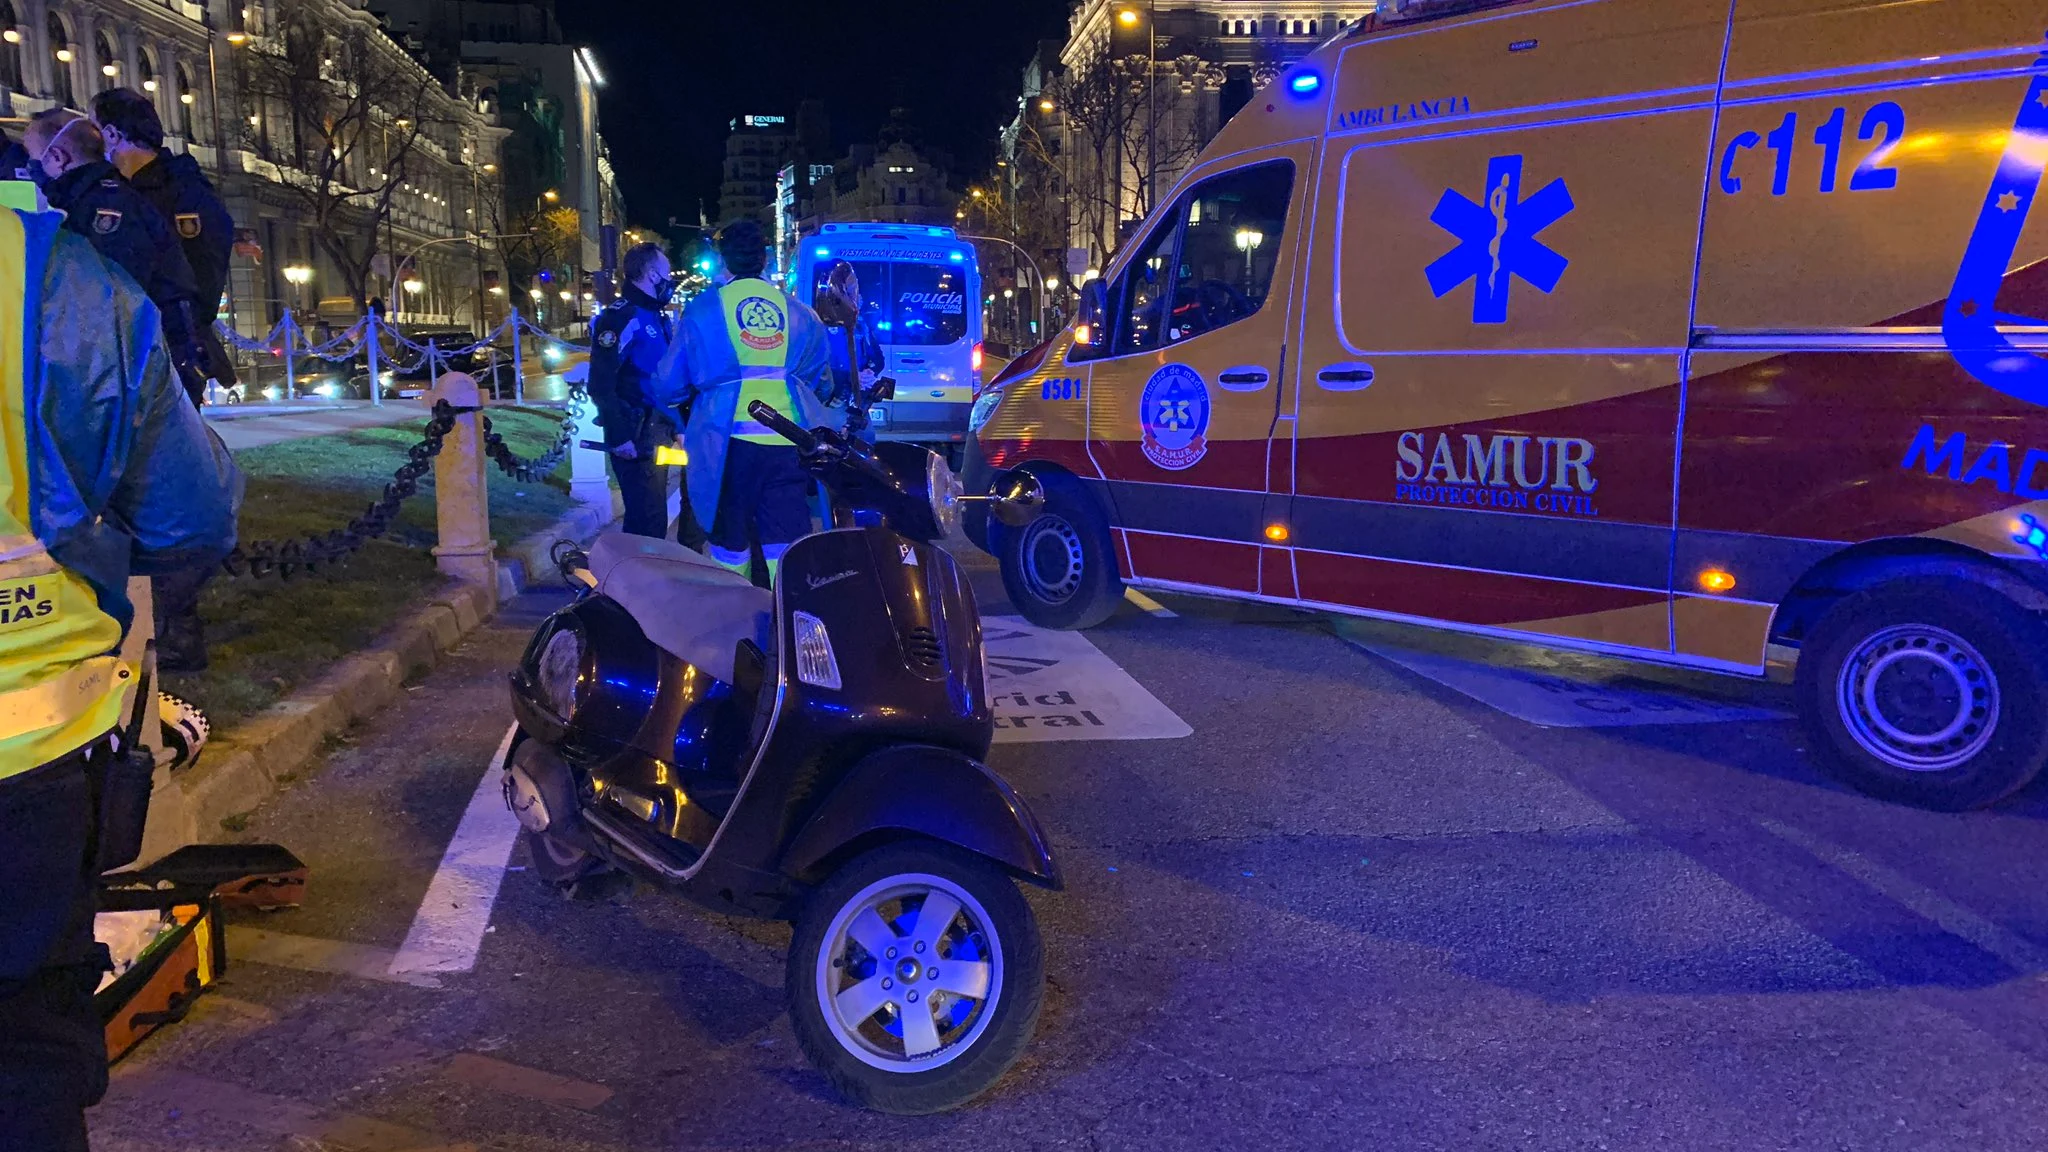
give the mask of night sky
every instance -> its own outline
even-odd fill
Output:
[[[872,142],[892,106],[904,106],[927,146],[952,153],[956,170],[978,174],[992,161],[997,130],[1013,113],[1024,67],[1040,39],[1064,39],[1069,0],[788,0],[777,2],[693,0],[579,0],[557,6],[569,42],[593,44],[608,83],[601,96],[601,121],[634,223],[659,226],[672,216],[694,223],[700,197],[714,222],[727,122],[741,114],[793,114],[798,101],[812,96],[828,100],[838,154],[851,144]]]

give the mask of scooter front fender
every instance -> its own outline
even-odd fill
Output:
[[[1022,798],[999,776],[973,758],[953,750],[923,745],[904,745],[876,751],[850,769],[791,841],[781,860],[781,871],[802,882],[815,883],[846,848],[877,833],[929,837],[990,859],[1022,878],[1055,890],[1064,887],[1046,835]]]

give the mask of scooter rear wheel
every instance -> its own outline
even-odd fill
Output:
[[[797,920],[786,976],[793,1025],[804,1052],[842,1094],[868,1108],[893,1114],[927,1114],[959,1108],[989,1089],[1018,1060],[1034,1032],[1044,995],[1043,945],[1031,910],[1009,877],[980,857],[938,843],[917,841],[889,845],[853,859],[810,894]]]

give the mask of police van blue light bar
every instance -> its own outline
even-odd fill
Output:
[[[818,247],[814,249],[814,255],[820,258],[826,257],[830,255],[830,249],[825,247]]]
[[[1289,87],[1293,93],[1299,96],[1311,96],[1319,90],[1322,82],[1320,77],[1317,73],[1310,71],[1298,74],[1289,81]]]

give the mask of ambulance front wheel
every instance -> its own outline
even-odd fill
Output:
[[[1960,811],[1992,804],[2028,785],[2048,762],[2048,711],[2038,703],[2048,696],[2048,628],[2036,617],[1992,589],[1960,579],[1897,580],[1844,598],[1822,617],[1805,643],[1796,674],[1802,717],[1825,765],[1845,783],[1880,798],[1937,810]]]
[[[1061,474],[1039,475],[1046,497],[1043,513],[1029,524],[1014,528],[991,522],[990,531],[998,537],[996,551],[1006,592],[1018,612],[1036,626],[1055,629],[1084,629],[1104,622],[1115,612],[1123,593],[1109,528],[1096,503],[1077,479]]]

